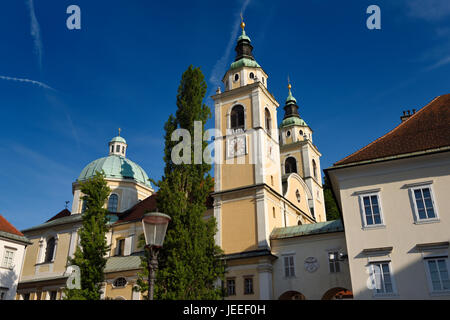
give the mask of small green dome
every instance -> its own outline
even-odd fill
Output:
[[[296,117],[292,116],[294,117],[290,117],[283,120],[280,126],[280,128],[281,128],[293,125],[306,126],[307,126],[306,122],[302,119],[298,117],[294,116]]]
[[[117,155],[109,155],[109,156],[98,159],[88,164],[82,171],[79,177],[78,176],[78,181],[83,181],[88,179],[94,176],[97,171],[101,172],[103,170],[105,174],[106,178],[127,179],[131,179],[135,181],[148,187],[151,187],[148,177],[145,171],[138,165],[132,161],[124,157]],[[120,138],[125,141],[122,137],[117,137],[113,139]]]
[[[240,37],[239,35],[238,41],[243,40],[248,40],[250,42],[251,40],[250,39],[246,34],[244,30],[242,30],[242,33]]]
[[[286,104],[290,104],[295,103],[297,102],[295,98],[294,96],[293,98],[293,96],[290,89],[289,90],[289,94],[286,100]]]
[[[121,142],[126,144],[126,140],[122,137],[121,136],[117,136],[113,138],[112,139],[110,142],[110,143],[115,142]]]
[[[260,68],[260,65],[254,60],[246,58],[242,58],[242,59],[233,62],[230,67],[230,70],[235,69],[242,67],[249,67]]]

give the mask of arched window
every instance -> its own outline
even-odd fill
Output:
[[[252,72],[250,72],[249,77],[250,79],[254,79],[254,73]]]
[[[316,179],[317,179],[317,166],[315,161],[313,158],[312,162],[313,168],[313,174]]]
[[[285,161],[285,172],[286,174],[293,173],[297,173],[296,159],[292,157],[288,157]]]
[[[267,131],[270,136],[271,134],[271,116],[269,111],[266,107],[265,112],[265,126]]]
[[[113,212],[117,212],[118,204],[118,196],[115,194],[111,194],[108,201],[108,211]]]
[[[303,136],[303,131],[301,130],[300,129],[299,133],[302,138]]]
[[[86,203],[86,199],[85,201],[83,198],[82,203],[81,213],[84,213],[86,210],[86,205],[87,207]]]
[[[45,255],[45,259],[44,262],[52,262],[53,260],[54,253],[55,247],[55,239],[56,238],[52,237],[47,240],[47,242]]]
[[[230,128],[233,129],[244,129],[244,107],[241,105],[236,105],[238,106],[234,106],[231,112],[230,117]]]
[[[113,284],[115,288],[116,287],[125,287],[127,283],[127,281],[124,277],[120,277],[116,279],[115,279]]]
[[[296,197],[298,202],[300,203],[301,200],[301,196],[299,190],[296,190]]]

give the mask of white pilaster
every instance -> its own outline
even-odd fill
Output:
[[[272,300],[273,298],[273,293],[272,274],[273,270],[272,265],[270,261],[264,260],[266,261],[260,261],[260,263],[257,268],[258,272],[259,282],[259,289],[260,291],[259,296],[260,300]]]

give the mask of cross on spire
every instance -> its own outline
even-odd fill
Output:
[[[118,129],[118,135],[120,136],[122,128],[121,130],[120,126]]]

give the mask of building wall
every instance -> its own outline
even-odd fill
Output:
[[[329,251],[338,251],[342,253],[346,253],[346,244],[345,237],[343,232],[290,238],[271,241],[272,247],[272,254],[278,257],[273,264],[273,287],[274,293],[273,298],[278,299],[285,293],[291,291],[301,293],[307,299],[321,299],[327,291],[336,288],[343,288],[351,291],[351,284],[348,259],[340,262],[340,272],[336,273],[330,273],[328,254]],[[295,277],[286,277],[285,272],[284,257],[287,255],[294,255]],[[319,268],[314,272],[308,272],[305,268],[305,260],[311,256],[317,259]]]
[[[135,205],[135,204],[153,194],[153,190],[150,188],[134,182],[120,180],[118,179],[111,179],[106,179],[108,187],[112,188],[111,189],[111,194],[118,194],[118,212],[122,212],[127,210]],[[73,185],[73,189],[72,214],[81,213],[82,209],[82,194],[79,183],[75,182]],[[107,208],[108,201],[103,207]]]
[[[448,256],[448,248],[424,251],[417,247],[417,244],[448,242],[450,237],[450,199],[449,195],[450,175],[450,152],[436,154],[329,171],[333,187],[341,203],[346,233],[351,274],[355,299],[367,299],[378,298],[368,284],[369,275],[366,270],[370,262],[382,260],[390,261],[392,277],[394,281],[394,294],[379,298],[400,299],[450,299],[450,292],[439,294],[431,293],[424,257],[434,253]],[[416,223],[414,216],[414,202],[411,196],[408,184],[431,182],[435,208],[438,212],[439,220],[431,223]],[[363,228],[362,209],[359,202],[359,195],[366,192],[378,193],[384,225],[376,228]],[[363,251],[364,249],[392,247],[392,251],[386,250],[377,256]]]
[[[233,260],[227,262],[227,265],[225,277],[225,287],[228,279],[235,279],[236,294],[232,295],[226,296],[226,300],[258,300],[260,297],[260,290],[258,266],[259,262],[258,258],[253,258],[249,259],[245,259]],[[249,294],[244,294],[244,284],[245,278],[253,278],[253,293]]]
[[[24,254],[26,249],[24,244],[5,238],[0,238],[0,287],[8,288],[9,289],[6,293],[4,299],[7,300],[13,300],[16,294],[16,291],[23,263]],[[13,259],[13,264],[12,268],[10,268],[3,266],[3,261],[6,249],[14,252]]]
[[[70,253],[69,250],[71,246],[72,241],[75,241],[75,244],[72,244],[72,248],[76,245],[76,230],[80,225],[62,225],[49,229],[39,230],[28,233],[26,235],[32,243],[27,249],[23,269],[20,280],[24,281],[32,279],[44,278],[62,276],[66,270],[67,260]],[[52,237],[56,237],[57,239],[54,255],[54,259],[50,262],[45,262],[46,241]]]

